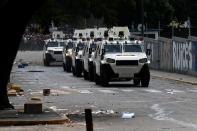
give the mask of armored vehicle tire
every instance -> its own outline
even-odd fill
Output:
[[[138,86],[140,84],[140,80],[138,79],[134,79],[133,82],[134,86]]]
[[[140,85],[140,79],[139,75],[135,74],[134,77],[133,82],[134,86],[136,86]]]
[[[94,80],[96,85],[100,85],[100,79],[98,75],[96,73],[96,67],[93,68],[94,72]]]
[[[101,82],[100,80],[102,86],[106,87],[106,85],[107,87],[109,83],[108,76],[104,68],[104,67],[101,66],[100,74],[101,72],[100,78]]]
[[[88,72],[84,69],[83,70],[84,79],[87,80],[88,80]]]
[[[71,72],[71,65],[68,63],[66,63],[66,70],[67,72]]]
[[[150,73],[148,65],[144,65],[141,71],[141,86],[144,87],[148,87],[149,85],[150,77]]]
[[[64,62],[63,64],[62,67],[63,65],[63,70],[66,71],[66,67]]]
[[[88,67],[89,69],[89,73],[88,71],[89,79],[90,81],[94,81],[94,74],[93,65],[91,64],[90,63]]]
[[[44,66],[49,66],[50,65],[49,61],[48,61],[45,59],[43,59]]]
[[[76,76],[75,69],[72,65],[72,70],[73,76]]]
[[[71,72],[72,67],[72,63],[70,59],[66,58],[66,65],[65,63],[66,70],[67,72]]]
[[[81,77],[82,75],[81,76],[82,72],[81,66],[79,61],[75,61],[75,73],[77,77]]]

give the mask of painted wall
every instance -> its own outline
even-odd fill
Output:
[[[179,71],[184,72],[191,71],[193,67],[192,56],[192,42],[186,39],[182,39],[182,40],[178,38],[174,38],[173,41],[173,70],[175,71]]]
[[[149,57],[149,58],[151,62],[150,66],[151,68],[166,71],[173,72],[190,74],[195,75],[197,75],[197,37],[191,37],[187,39],[175,37],[173,39],[161,38],[160,38],[157,40],[146,38],[144,40],[145,45],[145,49],[151,49],[151,54]]]
[[[172,71],[172,67],[171,69],[173,63],[172,59],[170,59],[172,55],[173,50],[172,47],[172,41],[171,39],[163,38],[159,38],[159,43],[158,43],[160,46],[160,69],[164,70],[165,71]]]
[[[159,67],[159,62],[158,64],[159,60],[158,47],[158,41],[151,38],[146,38],[145,50],[146,49],[151,49],[151,52],[149,56],[148,57],[151,63],[150,67],[158,69]]]

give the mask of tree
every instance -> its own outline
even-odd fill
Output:
[[[12,68],[13,62],[15,58],[19,44],[28,22],[30,20],[31,16],[36,9],[42,4],[44,0],[27,0],[29,1],[23,0],[18,1],[12,0],[2,0],[4,1],[0,3],[0,13],[1,19],[0,23],[1,27],[1,31],[3,32],[0,36],[1,40],[6,40],[6,42],[4,45],[4,52],[0,52],[0,55],[3,56],[2,59],[3,63],[1,64],[0,73],[0,108],[1,110],[7,108],[14,108],[10,103],[7,94],[7,84],[10,74]]]

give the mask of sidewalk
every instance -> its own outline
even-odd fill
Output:
[[[180,74],[176,73],[172,73],[166,72],[155,70],[150,70],[150,73],[152,77],[155,77],[163,79],[172,80],[179,82],[187,83],[188,84],[197,85],[197,77],[193,76]]]
[[[43,113],[39,114],[27,114],[23,113],[23,108],[21,107],[14,107],[17,109],[11,110],[0,110],[0,126],[13,126],[34,125],[57,124],[69,123],[70,121],[66,116],[64,117],[61,116],[55,112],[50,109],[46,108],[43,109]]]

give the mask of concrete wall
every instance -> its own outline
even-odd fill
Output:
[[[196,75],[197,77],[197,37],[190,37],[187,39],[175,37],[173,39],[161,38],[161,37],[157,40],[149,38],[144,38],[145,48],[146,49],[151,49],[151,54],[149,57],[149,58],[151,62],[150,67],[153,69],[161,70],[165,71],[181,73],[193,75]]]

